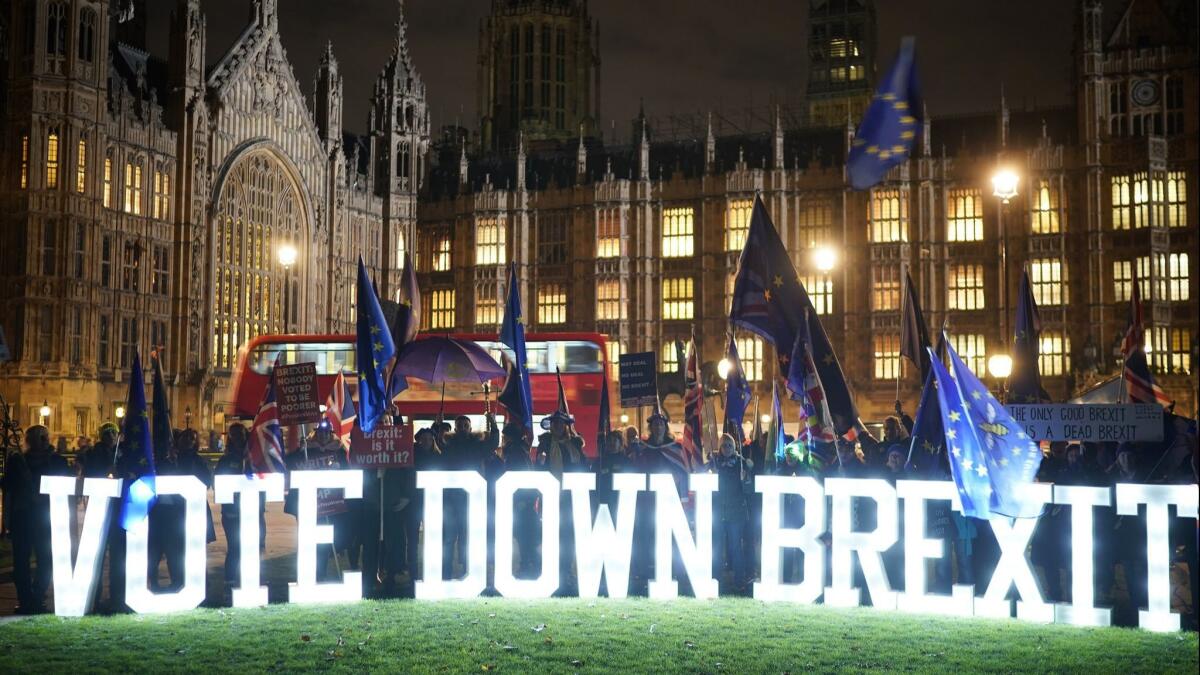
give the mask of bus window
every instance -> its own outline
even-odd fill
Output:
[[[247,357],[248,366],[255,374],[268,375],[277,361],[282,364],[315,363],[317,375],[335,375],[344,369],[347,373],[355,373],[355,344],[341,342],[339,343],[292,343],[262,344],[255,347]]]
[[[556,367],[564,373],[603,373],[603,364],[601,351],[598,345],[592,342],[575,340],[560,340],[556,341],[531,341],[527,343],[527,364],[530,374],[554,374]],[[499,353],[503,352],[511,359],[514,355],[510,348],[496,341],[481,341],[477,343],[499,361]]]

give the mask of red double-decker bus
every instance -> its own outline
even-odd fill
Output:
[[[556,367],[561,373],[564,390],[576,423],[576,429],[587,442],[586,452],[594,457],[597,452],[594,441],[599,424],[600,387],[609,386],[605,336],[597,333],[529,333],[526,337],[535,426],[557,407]],[[355,334],[259,335],[240,349],[231,390],[229,416],[236,418],[253,418],[262,400],[270,370],[277,360],[282,364],[311,362],[316,366],[319,400],[325,401],[338,372],[342,370],[356,393]],[[470,417],[476,430],[482,429],[485,400],[482,385],[474,383],[446,383],[443,403],[442,385],[410,378],[408,389],[397,397],[396,403],[402,416],[415,421],[418,429],[430,422],[441,412],[449,422],[461,414]],[[502,350],[512,357],[512,352],[493,335],[473,333],[451,334],[454,338],[474,341],[498,359]],[[507,411],[494,400],[503,386],[503,377],[489,382],[491,406],[501,424]]]

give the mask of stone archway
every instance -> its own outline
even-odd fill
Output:
[[[307,201],[293,170],[270,148],[250,148],[236,158],[224,173],[213,209],[214,224],[211,252],[212,285],[211,296],[212,340],[210,358],[213,369],[228,371],[234,369],[238,350],[247,341],[259,335],[301,330],[305,322],[306,283],[311,231]],[[277,254],[284,244],[293,246],[297,252],[296,262],[286,269],[280,262]]]

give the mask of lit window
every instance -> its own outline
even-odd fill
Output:
[[[111,156],[105,158],[103,169],[103,206],[106,208],[112,208],[112,201],[113,161]]]
[[[137,293],[140,289],[140,267],[142,250],[139,244],[131,241],[126,241],[122,252],[122,269],[121,290]]]
[[[801,249],[809,249],[831,243],[832,238],[833,206],[831,201],[823,199],[805,200],[798,211],[798,230],[799,238],[796,246]]]
[[[28,133],[21,136],[21,151],[20,174],[20,188],[25,190],[28,186],[29,166],[29,154],[30,150]]]
[[[55,131],[51,131],[48,136],[47,143],[46,166],[46,178],[47,188],[54,189],[58,188],[59,165],[59,134]]]
[[[1165,187],[1163,198],[1165,213],[1165,224],[1169,227],[1185,227],[1187,223],[1186,174],[1182,171],[1171,171],[1166,174]]]
[[[871,307],[872,311],[899,311],[901,307],[901,286],[899,265],[881,265],[872,268],[872,280]]]
[[[437,330],[446,330],[454,328],[455,318],[455,291],[451,289],[439,289],[431,291],[428,307],[430,329]]]
[[[1181,302],[1190,300],[1189,275],[1189,253],[1171,253],[1156,255],[1156,280],[1160,286],[1160,291],[1155,297],[1173,302]]]
[[[475,324],[482,327],[495,326],[500,323],[499,303],[495,288],[489,285],[477,288],[475,300]]]
[[[1060,209],[1061,199],[1057,182],[1045,179],[1039,179],[1036,184],[1032,200],[1031,223],[1031,231],[1035,234],[1056,234],[1061,232],[1061,222]]]
[[[1038,306],[1056,306],[1064,304],[1067,300],[1062,261],[1055,259],[1032,259],[1029,264],[1029,269],[1032,294]]]
[[[744,247],[749,228],[753,202],[748,199],[729,201],[726,213],[725,251],[741,251]]]
[[[597,258],[609,258],[618,257],[622,254],[621,245],[621,213],[619,208],[600,208],[597,212]]]
[[[157,219],[167,219],[169,215],[170,191],[170,178],[168,172],[156,170],[154,176],[153,213],[153,217]]]
[[[738,359],[744,376],[747,381],[757,382],[763,380],[763,341],[759,336],[737,337],[735,341],[738,352]]]
[[[622,282],[618,279],[605,279],[598,281],[596,288],[596,319],[602,321],[612,321],[625,320],[627,316],[626,304],[622,302],[621,293]]]
[[[660,355],[659,372],[665,373],[676,372],[681,366],[681,358],[676,348],[675,340],[665,340],[661,346],[660,351]]]
[[[1134,261],[1114,261],[1113,266],[1114,301],[1119,303],[1129,301],[1131,294]],[[1145,300],[1150,297],[1150,259],[1147,255],[1136,259],[1137,276],[1139,280],[1139,288],[1141,297]]]
[[[80,139],[77,144],[77,160],[76,183],[75,187],[77,193],[84,193],[86,184],[87,150],[87,143],[86,139]]]
[[[451,237],[445,234],[438,237],[434,242],[434,246],[432,256],[432,271],[446,271],[450,270],[451,264]]]
[[[900,338],[899,334],[878,334],[873,336],[873,374],[875,379],[884,380],[895,380],[901,376]]]
[[[692,256],[694,251],[693,228],[693,208],[664,208],[662,219],[662,256],[667,258]]]
[[[125,167],[124,184],[124,207],[126,212],[141,216],[142,210],[141,200],[142,186],[142,168],[140,164],[136,164],[132,162],[127,162]]]
[[[1184,374],[1192,374],[1191,349],[1191,331],[1187,328],[1169,328],[1169,347],[1166,366],[1169,373]]]
[[[819,274],[800,275],[800,281],[808,293],[816,314],[825,315],[832,313],[833,307],[833,284],[831,275],[817,273]]]
[[[946,208],[947,220],[947,240],[953,242],[981,241],[983,237],[982,198],[979,190],[971,189],[955,189],[948,192]]]
[[[623,346],[620,340],[610,338],[606,345],[606,356],[610,366],[610,377],[614,379],[619,379],[619,359],[623,352]]]
[[[951,338],[952,345],[964,363],[977,377],[984,377],[986,373],[986,344],[984,336],[979,334],[953,334]]]
[[[565,287],[561,284],[549,283],[538,287],[538,323],[544,325],[564,324],[567,319],[566,305],[567,301],[567,295]]]
[[[1040,338],[1040,343],[1038,368],[1041,375],[1046,376],[1061,376],[1067,374],[1070,369],[1070,339],[1068,335],[1058,331],[1042,331]]]
[[[506,264],[505,231],[505,224],[503,218],[489,217],[477,219],[475,236],[476,252],[475,261],[477,265],[502,265]]]
[[[984,294],[984,271],[982,265],[951,265],[948,272],[948,310],[975,310],[984,309],[985,305]]]
[[[871,199],[871,241],[875,243],[908,242],[908,197],[907,192],[893,189],[872,190]]]
[[[664,278],[662,282],[662,319],[667,320],[691,320],[694,314],[693,281],[692,277],[678,277],[676,278]]]
[[[1137,229],[1149,226],[1149,183],[1146,173],[1139,173],[1132,176],[1124,175],[1111,177],[1111,185],[1112,229],[1117,230]]]

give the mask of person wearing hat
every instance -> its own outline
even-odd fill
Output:
[[[647,439],[638,441],[630,451],[634,464],[643,473],[673,473],[681,497],[686,496],[688,485],[688,473],[677,464],[678,458],[683,457],[683,448],[669,431],[669,418],[659,405],[647,420],[649,435]],[[634,578],[634,587],[641,593],[648,580],[653,576],[655,531],[655,498],[650,492],[642,492],[638,494],[634,535],[637,545],[634,551],[631,572]]]
[[[120,430],[118,426],[110,421],[99,426],[99,441],[87,448],[77,460],[77,468],[81,478],[124,478],[118,467]],[[125,547],[124,530],[120,525],[120,499],[109,500],[109,525],[105,545],[109,559],[108,604],[110,611],[118,611],[124,603],[124,571]]]
[[[120,433],[116,424],[108,422],[100,426],[99,433],[99,442],[88,447],[77,455],[76,463],[80,478],[108,478],[112,473],[118,438]]]
[[[473,433],[470,417],[459,415],[455,420],[455,432],[444,436],[444,440],[439,445],[442,450],[442,462],[446,470],[482,472],[485,459],[494,453],[499,443],[499,433],[494,415],[490,412],[485,414],[486,430],[484,434]],[[456,558],[465,569],[467,537],[467,498],[465,492],[452,489],[445,494],[443,556],[443,578],[450,579],[457,578],[454,572]]]
[[[749,542],[747,535],[749,497],[747,490],[754,462],[739,453],[737,443],[732,435],[726,433],[721,435],[717,450],[711,460],[711,467],[718,477],[718,537],[716,549],[719,559],[718,569],[728,566],[731,574],[734,593],[745,594],[747,580],[746,550]]]
[[[588,458],[584,453],[585,440],[574,431],[574,419],[565,406],[565,401],[561,397],[559,409],[541,421],[542,428],[549,430],[539,435],[537,464],[561,480],[564,472],[584,472],[590,469]],[[559,524],[560,548],[560,595],[573,594],[575,587],[573,560],[575,551],[570,496],[565,490],[560,493],[560,520]]]

